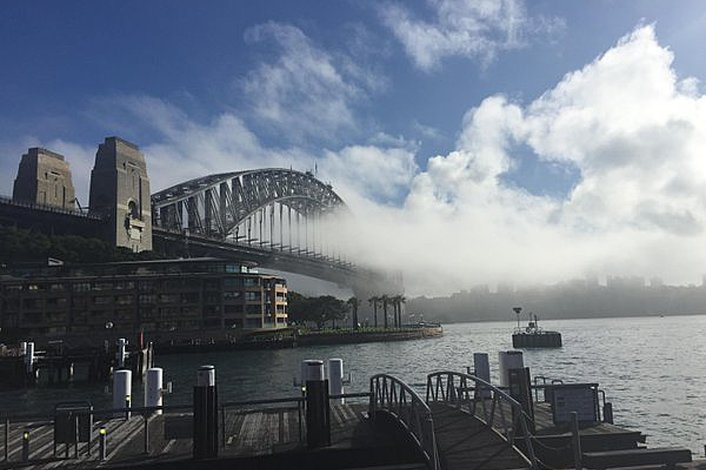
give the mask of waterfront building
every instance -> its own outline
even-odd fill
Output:
[[[54,207],[69,210],[74,210],[75,194],[69,165],[62,155],[43,148],[36,147],[28,149],[27,153],[22,156],[13,188],[13,200]]]
[[[124,262],[84,265],[27,266],[15,268],[0,276],[0,336],[4,341],[30,339],[40,342],[55,339],[77,344],[101,344],[104,340],[122,336],[134,338],[143,335],[148,340],[157,342],[216,341],[232,340],[240,331],[267,328],[281,328],[287,326],[287,288],[285,279],[277,276],[260,274],[249,264],[214,258],[193,258],[189,259]]]

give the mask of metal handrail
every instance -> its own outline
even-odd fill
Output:
[[[521,404],[501,389],[484,380],[472,375],[453,371],[441,371],[427,375],[426,402],[444,402],[463,410],[474,416],[514,447],[515,438],[520,437],[524,440],[525,452],[517,451],[524,456],[533,470],[539,469],[539,464],[533,448],[532,437],[530,432],[532,420],[523,409]],[[503,403],[509,404],[511,411],[511,416],[507,417]]]
[[[369,414],[374,421],[378,412],[386,412],[397,420],[408,432],[422,453],[430,470],[438,470],[440,466],[431,410],[421,396],[407,384],[395,376],[384,374],[378,374],[370,378],[370,399]]]

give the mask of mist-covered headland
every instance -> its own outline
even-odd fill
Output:
[[[605,286],[594,280],[578,280],[547,286],[516,288],[508,285],[500,286],[493,293],[486,285],[455,293],[449,296],[428,298],[423,296],[407,299],[406,312],[414,318],[441,322],[504,321],[516,321],[516,315],[511,309],[518,306],[524,308],[521,317],[522,324],[526,324],[528,312],[532,312],[538,316],[540,321],[555,319],[646,316],[690,315],[706,313],[706,285],[671,286],[665,285],[657,278],[647,282],[641,277],[621,278],[608,278]]]

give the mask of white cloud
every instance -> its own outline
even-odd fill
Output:
[[[347,56],[336,56],[318,47],[299,29],[293,26],[271,22],[248,29],[245,36],[246,41],[254,44],[265,43],[274,43],[278,49],[278,58],[272,62],[262,62],[239,83],[254,117],[265,126],[273,126],[286,137],[294,141],[301,142],[307,138],[325,139],[356,130],[358,125],[354,113],[354,107],[366,99],[368,90],[374,90],[385,85],[376,75],[358,66]]]
[[[426,171],[416,176],[403,209],[386,208],[368,228],[368,236],[381,238],[387,266],[404,267],[408,287],[414,292],[436,290],[446,292],[471,285],[510,279],[520,282],[555,281],[590,273],[659,275],[674,282],[696,281],[703,271],[706,260],[703,238],[706,216],[706,98],[696,92],[693,79],[679,80],[672,67],[673,53],[658,43],[653,25],[639,27],[604,54],[580,70],[567,74],[556,86],[525,107],[502,96],[491,96],[467,113],[455,152],[429,159]],[[535,195],[503,184],[501,176],[516,164],[513,150],[524,144],[533,150],[539,159],[550,164],[569,162],[578,168],[580,179],[565,201]],[[360,250],[359,255],[373,260],[381,256],[378,249]]]
[[[380,8],[380,14],[383,22],[403,45],[406,51],[417,67],[427,71],[434,69],[445,57],[460,56],[479,60],[483,64],[487,64],[501,51],[523,47],[532,36],[555,31],[564,27],[563,20],[538,16],[528,17],[523,0],[429,0],[428,3],[435,17],[433,22],[416,19],[408,9],[400,4],[387,4]]]

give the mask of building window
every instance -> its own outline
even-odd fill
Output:
[[[249,292],[245,292],[245,300],[248,301],[260,301],[261,297],[259,292],[253,292],[247,291]]]

